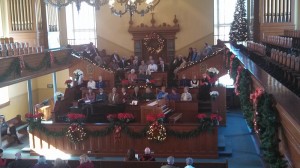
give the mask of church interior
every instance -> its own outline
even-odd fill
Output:
[[[35,167],[104,168],[194,168],[300,168],[300,20],[299,16],[300,4],[299,0],[0,0],[0,157],[0,167],[19,168]]]

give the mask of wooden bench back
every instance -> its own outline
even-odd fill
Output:
[[[6,121],[9,126],[13,125],[17,127],[23,124],[23,121],[21,119],[21,115],[17,115],[17,116],[7,121]]]

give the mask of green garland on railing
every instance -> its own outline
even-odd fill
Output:
[[[24,60],[25,69],[29,71],[36,72],[34,71],[38,71],[44,68],[50,68],[51,66],[51,62],[50,53],[48,52],[46,52],[41,62],[36,66],[32,66],[27,63]]]
[[[2,82],[6,80],[12,73],[14,73],[19,76],[20,76],[21,72],[19,59],[18,58],[14,58],[10,65],[3,73],[3,74],[0,75],[0,82]]]
[[[243,69],[240,75],[239,89],[240,95],[239,95],[241,106],[241,108],[243,112],[247,122],[250,128],[253,129],[253,110],[252,105],[250,101],[251,86],[252,82],[249,70]]]
[[[240,65],[240,60],[239,62],[238,58],[234,58],[232,62],[231,72],[230,75],[231,77],[234,81],[235,83],[236,79],[238,66]]]
[[[280,125],[279,120],[278,113],[274,107],[273,108],[274,103],[272,100],[271,95],[265,93],[261,99],[259,100],[258,107],[261,118],[258,123],[260,127],[260,131],[259,131],[261,142],[261,149],[263,152],[264,159],[268,162],[271,168],[283,168],[287,167],[286,162],[286,161],[282,159],[283,157],[280,152],[279,149],[279,144],[280,140],[278,138],[278,129]]]
[[[100,130],[92,131],[86,130],[86,134],[88,138],[89,136],[94,137],[101,137],[106,136],[112,133],[113,133],[115,126],[120,126],[122,127],[121,131],[125,134],[134,139],[146,138],[146,133],[149,127],[149,125],[147,125],[142,129],[139,131],[135,131],[130,128],[127,124],[118,122],[112,122],[106,127]],[[193,130],[184,132],[175,131],[171,129],[167,129],[167,136],[172,136],[181,139],[186,139],[198,136],[200,134],[204,131],[209,131],[213,128],[211,127],[205,127],[201,124],[199,124],[199,126]],[[66,136],[66,134],[68,126],[64,128],[59,131],[55,130],[51,130],[47,129],[44,125],[39,122],[29,122],[29,130],[32,131],[36,130],[44,133],[48,136],[53,137],[61,137]]]

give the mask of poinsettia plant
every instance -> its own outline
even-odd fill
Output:
[[[146,121],[151,123],[157,121],[162,122],[165,117],[165,114],[163,113],[160,113],[156,114],[148,114],[146,117]]]
[[[36,113],[34,114],[30,113],[26,113],[25,116],[25,118],[30,119],[36,119],[36,118],[40,119],[45,115],[42,113]]]
[[[197,116],[198,120],[199,118],[200,123],[204,124],[203,125],[203,127],[212,126],[219,125],[219,122],[222,121],[222,117],[219,114],[213,113],[208,116],[207,114],[203,113],[199,113]]]
[[[86,117],[84,114],[76,113],[68,113],[70,114],[66,114],[68,115],[66,116],[70,122],[79,122],[79,123],[83,121]]]
[[[127,123],[134,120],[134,118],[133,114],[129,113],[118,113],[117,117],[120,121],[124,122],[128,122]]]

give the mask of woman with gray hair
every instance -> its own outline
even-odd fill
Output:
[[[174,165],[174,157],[173,156],[169,156],[167,159],[167,165],[164,165],[160,167],[162,168],[179,168],[175,166]]]
[[[187,157],[189,158],[186,158],[186,163],[187,167],[186,165],[185,168],[195,168],[191,165],[193,165],[193,159],[191,157]]]
[[[94,168],[94,164],[92,162],[86,154],[84,154],[80,156],[80,165],[76,168]]]
[[[38,162],[32,167],[35,168],[48,168],[52,167],[48,164],[47,163],[45,156],[41,155],[40,157],[39,155]]]

